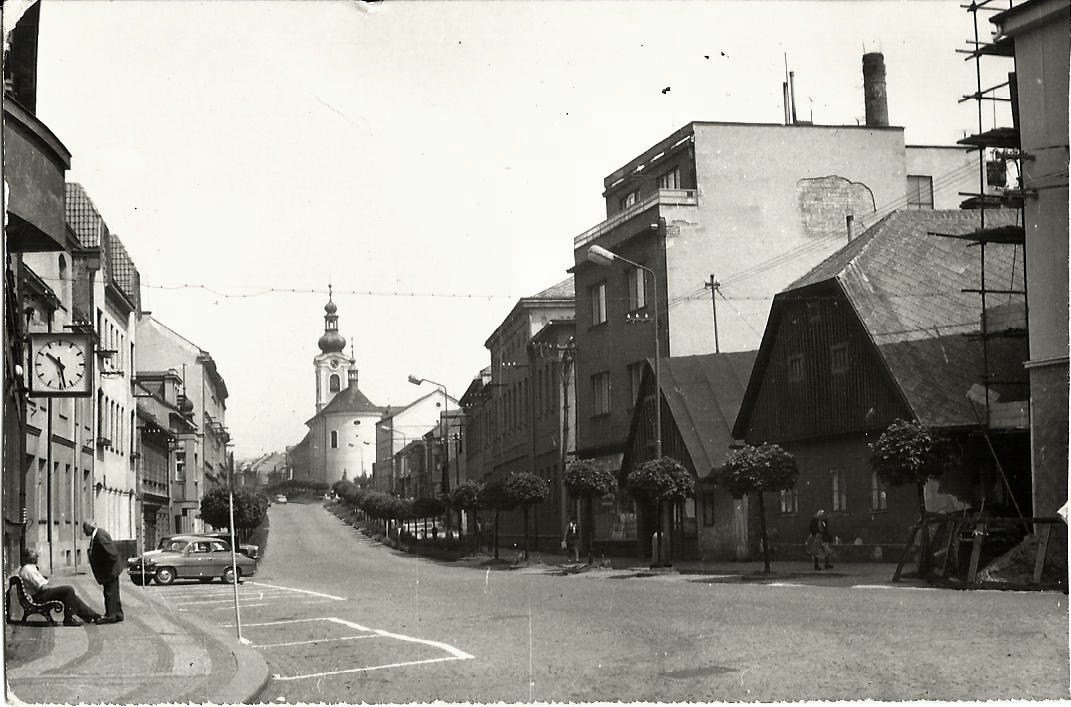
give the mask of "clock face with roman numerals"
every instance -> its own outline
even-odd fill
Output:
[[[88,396],[91,386],[90,344],[88,336],[72,333],[56,333],[52,334],[30,334],[30,369],[28,373],[28,380],[31,394],[50,396]]]

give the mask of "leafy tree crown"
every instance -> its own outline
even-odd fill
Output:
[[[734,498],[741,498],[753,492],[779,491],[794,488],[800,472],[793,456],[778,445],[766,443],[758,446],[749,445],[729,453],[718,481],[725,486]]]
[[[235,490],[234,495],[234,520],[235,528],[254,528],[260,525],[266,515],[268,503],[266,497],[255,495],[243,490]],[[226,487],[219,487],[207,492],[201,500],[200,513],[202,520],[215,528],[230,528],[230,515],[229,492]]]
[[[563,477],[563,483],[566,489],[575,496],[591,498],[606,496],[614,492],[618,485],[616,475],[607,467],[586,459],[570,462]]]
[[[682,500],[694,494],[694,479],[689,471],[678,461],[670,457],[663,457],[645,462],[638,468],[629,473],[627,480],[627,486],[630,492],[637,500],[661,502]]]
[[[465,509],[473,509],[478,508],[480,492],[483,484],[474,480],[468,480],[453,488],[449,493],[449,497],[451,505],[456,508]]]
[[[528,506],[542,502],[549,494],[549,484],[542,478],[532,472],[513,472],[508,477],[505,484],[506,490],[515,505]]]
[[[928,479],[940,476],[945,469],[944,456],[941,449],[941,441],[919,422],[896,419],[871,446],[870,465],[879,477],[895,486],[923,483]]]

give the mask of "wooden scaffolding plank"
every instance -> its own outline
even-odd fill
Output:
[[[1045,558],[1047,554],[1048,545],[1052,529],[1051,524],[1046,524],[1039,530],[1039,542],[1033,575],[1033,582],[1040,584],[1043,573]]]

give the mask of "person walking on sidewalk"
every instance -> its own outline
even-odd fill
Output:
[[[830,561],[831,550],[829,545],[832,540],[825,511],[820,509],[810,521],[809,526],[809,534],[805,546],[807,551],[813,558],[815,570],[820,571],[824,568],[829,569],[833,567]]]
[[[103,587],[105,615],[95,621],[100,624],[117,623],[124,620],[120,594],[119,582],[122,566],[113,540],[106,531],[97,527],[91,521],[83,521],[83,531],[90,539],[88,557],[96,581]]]
[[[570,518],[569,522],[566,528],[563,540],[563,546],[566,551],[567,557],[575,563],[579,561],[578,532],[578,526],[575,518]]]
[[[42,575],[38,567],[39,554],[33,550],[27,549],[22,552],[22,565],[17,573],[28,595],[37,603],[55,600],[61,601],[64,608],[63,626],[79,626],[86,622],[95,622],[101,615],[88,606],[77,594],[75,589],[68,585],[55,585]]]

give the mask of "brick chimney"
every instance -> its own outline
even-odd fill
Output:
[[[886,72],[883,54],[876,52],[863,54],[862,65],[864,87],[865,115],[865,125],[872,127],[883,127],[889,125],[886,84]]]

